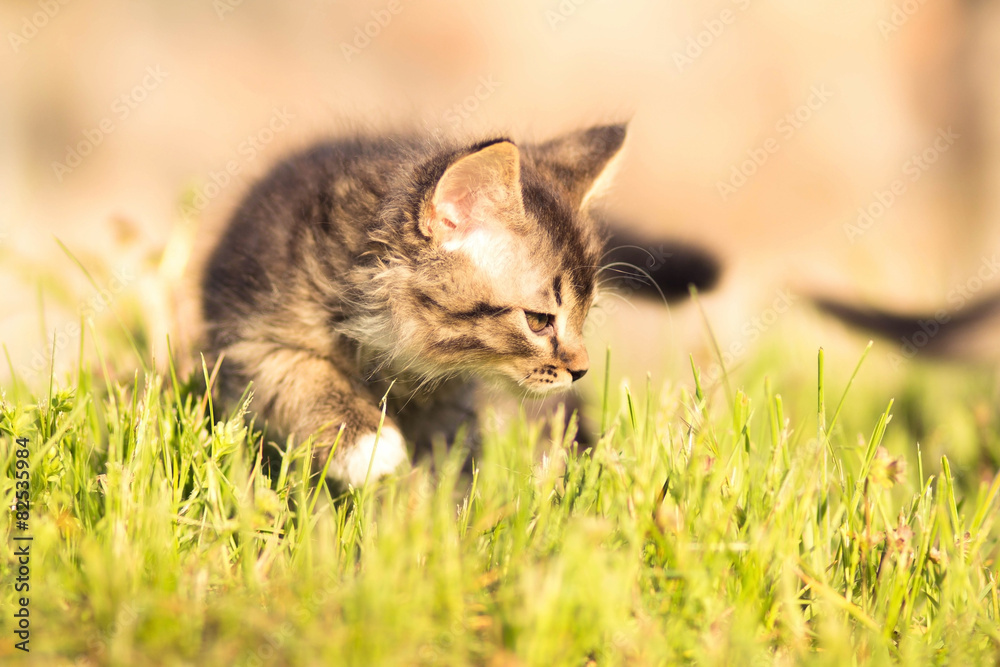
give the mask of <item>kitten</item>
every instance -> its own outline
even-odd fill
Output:
[[[343,433],[327,475],[353,485],[391,473],[409,461],[408,447],[424,451],[437,436],[452,442],[463,423],[475,433],[477,385],[483,382],[537,395],[567,389],[590,368],[581,330],[594,296],[605,241],[586,209],[598,179],[624,143],[625,126],[612,124],[575,132],[540,144],[519,146],[504,137],[453,147],[409,137],[351,138],[319,144],[277,165],[241,202],[209,259],[201,280],[201,305],[210,357],[224,356],[217,385],[223,398],[234,401],[252,381],[254,410],[277,432],[303,439],[318,432],[316,465],[324,463],[342,425]],[[385,422],[377,438],[383,395],[387,395]]]

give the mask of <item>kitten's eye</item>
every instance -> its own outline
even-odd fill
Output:
[[[527,323],[532,332],[537,333],[541,333],[545,331],[545,329],[553,325],[554,315],[540,313],[529,311],[524,311]]]

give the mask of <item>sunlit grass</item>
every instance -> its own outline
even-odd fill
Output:
[[[54,380],[49,394],[33,395],[19,385],[7,387],[0,424],[0,463],[14,473],[14,437],[29,438],[32,500],[31,658],[42,664],[582,664],[943,663],[991,664],[998,659],[997,478],[950,470],[948,459],[914,457],[916,438],[907,425],[892,420],[892,399],[862,373],[845,395],[854,361],[836,359],[837,387],[827,383],[822,355],[810,382],[781,389],[754,370],[730,378],[731,395],[693,379],[663,388],[611,383],[602,410],[605,433],[591,449],[574,444],[573,433],[520,418],[506,432],[489,432],[472,476],[461,474],[461,452],[444,452],[405,475],[341,494],[307,476],[310,443],[284,443],[277,457],[262,456],[262,440],[240,414],[222,415],[193,383],[139,371],[130,382],[116,381],[81,366],[73,377]],[[906,410],[935,393],[934,375],[917,368]],[[0,660],[26,659],[6,634]],[[5,505],[13,504],[14,480],[11,474],[0,480]],[[3,555],[4,582],[12,581],[13,547]],[[3,586],[4,609],[14,609],[13,585]],[[8,546],[17,532],[12,512],[4,525]],[[781,356],[759,365],[782,376]],[[980,427],[977,432],[996,451],[995,431]]]
[[[712,384],[696,363],[681,380],[631,383],[612,372],[612,353],[599,370],[589,417],[601,433],[594,447],[580,447],[562,417],[548,425],[523,415],[487,432],[472,475],[463,473],[463,452],[440,450],[408,474],[343,492],[310,478],[311,442],[269,444],[243,413],[224,414],[201,389],[211,368],[180,377],[173,365],[157,375],[135,305],[124,296],[104,315],[120,324],[106,331],[80,318],[85,335],[75,352],[81,363],[69,375],[23,378],[7,383],[0,408],[0,492],[7,507],[15,506],[16,437],[30,442],[30,530],[17,530],[15,511],[4,522],[7,547],[1,560],[3,610],[16,610],[14,537],[31,536],[31,654],[17,651],[12,633],[0,644],[0,661],[45,664],[358,664],[831,664],[994,664],[1000,656],[997,574],[1000,425],[996,376],[987,371],[919,364],[888,372],[884,350],[805,351],[794,333],[782,330]]]

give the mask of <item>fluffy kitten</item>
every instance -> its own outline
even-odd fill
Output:
[[[354,138],[319,144],[281,163],[250,191],[231,219],[202,276],[202,308],[209,351],[215,357],[224,354],[218,386],[224,398],[237,399],[252,381],[254,410],[281,434],[295,434],[299,440],[318,432],[317,464],[325,461],[342,423],[345,431],[328,470],[330,476],[353,485],[389,473],[409,460],[408,447],[424,450],[437,435],[451,441],[462,423],[475,427],[475,387],[478,379],[536,395],[566,389],[590,367],[581,331],[594,295],[604,240],[586,210],[589,193],[625,139],[625,126],[598,126],[535,145],[518,146],[503,137],[468,145],[445,146],[410,137]],[[376,444],[381,398],[388,393],[386,419]]]

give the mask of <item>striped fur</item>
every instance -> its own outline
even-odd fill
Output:
[[[243,200],[211,255],[202,278],[202,307],[209,353],[224,356],[218,385],[222,398],[233,400],[252,382],[253,408],[277,432],[304,438],[320,430],[318,441],[328,449],[342,423],[346,432],[330,467],[333,478],[360,485],[359,445],[372,452],[373,470],[381,474],[401,463],[396,435],[383,460],[373,437],[380,418],[379,400],[388,394],[386,427],[402,433],[411,449],[425,449],[436,436],[452,439],[463,422],[474,427],[477,380],[535,394],[565,389],[588,368],[581,330],[594,295],[603,239],[582,206],[597,179],[624,142],[624,126],[600,126],[521,149],[504,137],[467,145],[443,146],[411,137],[353,138],[319,144],[277,165]]]

